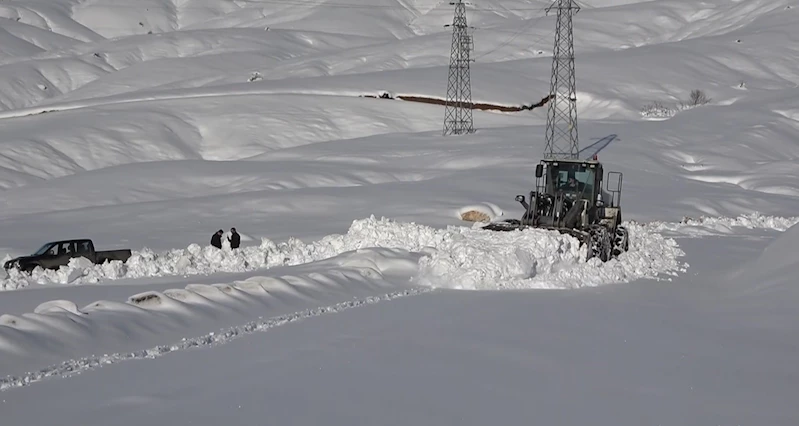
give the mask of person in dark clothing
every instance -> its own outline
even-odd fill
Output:
[[[229,240],[231,249],[235,249],[239,247],[240,245],[240,236],[237,232],[235,228],[231,228],[230,230],[231,232],[231,236],[227,239]]]
[[[212,236],[211,241],[211,245],[220,249],[222,248],[222,246],[221,239],[224,232],[220,229]]]

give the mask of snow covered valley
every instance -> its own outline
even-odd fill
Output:
[[[550,231],[490,232],[460,216],[471,209],[495,220],[519,218],[524,213],[514,197],[532,190],[535,165],[544,153],[547,106],[514,112],[475,110],[473,135],[442,136],[444,106],[396,97],[446,98],[454,6],[431,0],[311,0],[229,1],[14,0],[0,3],[0,256],[5,261],[31,252],[48,241],[90,237],[99,250],[131,249],[129,261],[97,265],[78,260],[59,270],[0,273],[0,425],[351,424],[790,425],[798,424],[799,354],[799,260],[799,7],[794,0],[584,0],[574,19],[577,101],[581,159],[597,155],[607,170],[623,172],[622,217],[631,234],[630,251],[609,262],[587,261],[575,238]],[[473,102],[515,107],[537,103],[549,92],[555,17],[548,0],[484,0],[466,6],[474,42],[471,82]],[[209,247],[211,233],[235,227],[242,233],[241,249]],[[707,94],[707,103],[685,105],[692,89]]]

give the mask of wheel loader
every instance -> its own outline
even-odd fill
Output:
[[[554,230],[571,235],[588,246],[586,260],[597,257],[604,263],[629,249],[629,238],[627,229],[621,225],[621,201],[622,172],[609,172],[607,178],[608,183],[614,178],[613,188],[603,188],[603,166],[595,156],[590,160],[566,159],[545,159],[535,166],[535,190],[529,193],[529,200],[523,195],[517,195],[516,200],[525,208],[521,218],[491,223],[482,229],[501,231],[521,230],[527,228]]]

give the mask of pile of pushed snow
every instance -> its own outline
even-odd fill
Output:
[[[677,261],[684,253],[673,239],[666,238],[639,225],[633,224],[627,226],[630,233],[630,250],[604,263],[595,258],[585,262],[586,247],[580,247],[577,239],[557,232],[532,229],[510,232],[495,232],[479,230],[463,230],[428,257],[420,259],[421,270],[419,282],[423,284],[461,289],[489,290],[496,289],[568,289],[631,281],[640,278],[658,278],[661,274],[670,275],[685,271],[685,265]]]
[[[603,265],[599,261],[585,262],[586,251],[575,238],[555,232],[534,229],[511,232],[498,232],[462,227],[439,229],[413,223],[403,223],[373,217],[354,221],[345,235],[336,234],[308,244],[293,238],[279,244],[264,238],[259,246],[231,250],[193,244],[186,248],[157,253],[147,249],[135,251],[126,263],[116,261],[96,266],[83,260],[75,260],[58,270],[37,270],[30,276],[14,271],[0,283],[3,289],[16,289],[36,283],[94,283],[104,280],[181,275],[210,274],[220,272],[243,272],[272,267],[303,264],[333,257],[346,252],[372,247],[393,248],[422,254],[418,284],[462,289],[541,288],[570,288],[649,277],[681,270],[677,258],[683,254],[672,240],[638,226],[631,228],[631,251]]]

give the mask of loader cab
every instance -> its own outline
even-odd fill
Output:
[[[536,179],[539,192],[551,195],[562,192],[564,196],[572,200],[587,199],[593,203],[597,198],[597,193],[601,191],[603,171],[602,166],[599,162],[592,160],[577,160],[567,159],[551,160],[542,160],[536,168]]]

